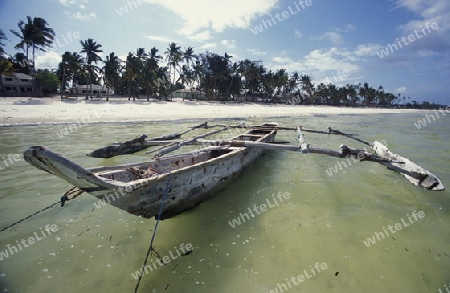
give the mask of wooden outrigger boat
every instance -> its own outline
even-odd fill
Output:
[[[33,146],[24,151],[24,157],[27,162],[40,169],[64,179],[79,189],[93,195],[101,200],[135,215],[147,218],[156,217],[163,205],[162,218],[169,218],[195,206],[227,184],[261,155],[264,149],[260,148],[251,148],[229,145],[227,146],[210,146],[199,149],[198,151],[165,157],[158,157],[149,161],[124,165],[101,167],[85,168],[62,156],[42,146]],[[277,131],[277,123],[271,123],[255,127],[231,140],[270,143],[274,141]]]
[[[223,128],[185,140],[172,140],[166,141],[138,139],[119,145],[114,151],[103,152],[109,156],[123,154],[122,149],[128,152],[135,142],[146,147],[163,144],[162,150],[158,148],[147,153],[159,151],[153,160],[125,165],[85,168],[58,154],[42,146],[32,146],[24,152],[24,159],[37,168],[66,180],[77,188],[79,192],[87,192],[95,196],[105,204],[107,203],[133,214],[148,218],[158,216],[162,207],[162,218],[169,218],[195,206],[227,184],[261,155],[264,149],[274,149],[326,155],[341,158],[355,157],[360,161],[369,161],[376,162],[402,174],[410,182],[425,189],[437,191],[446,189],[437,176],[406,158],[393,153],[384,145],[377,141],[369,143],[348,134],[329,128],[328,132],[295,128],[278,127],[277,123],[270,123],[254,127],[250,130],[227,141],[215,140],[203,140],[204,137],[229,129],[231,126],[215,125]],[[342,145],[340,151],[312,147],[305,141],[302,131],[316,133],[343,135],[372,147],[374,153],[359,149],[355,149]],[[299,145],[282,145],[273,143],[278,130],[297,130]],[[200,143],[210,145],[192,152],[163,157],[168,153],[186,145]],[[191,128],[208,127],[205,123]],[[170,135],[171,139],[178,138],[180,134]],[[62,199],[62,203],[69,198],[65,195]],[[239,125],[234,127],[246,127]]]

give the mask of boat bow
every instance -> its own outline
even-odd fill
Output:
[[[111,188],[108,183],[98,177],[93,173],[72,161],[58,154],[43,146],[31,146],[24,153],[24,160],[39,169],[66,180],[73,185],[84,191],[88,192],[104,190]]]

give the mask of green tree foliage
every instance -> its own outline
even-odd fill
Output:
[[[191,46],[183,50],[176,42],[170,42],[164,54],[158,55],[159,49],[153,47],[148,51],[144,48],[139,48],[134,52],[129,52],[124,62],[113,52],[106,56],[101,67],[98,63],[103,61],[100,55],[102,46],[90,38],[80,42],[82,47],[80,53],[85,53],[85,59],[77,52],[65,52],[62,56],[56,75],[39,71],[39,84],[45,88],[46,93],[55,92],[54,75],[58,78],[62,94],[72,85],[101,84],[114,89],[115,94],[128,95],[129,99],[144,96],[149,100],[150,97],[167,98],[176,90],[187,87],[193,90],[203,91],[209,99],[226,100],[240,100],[245,99],[255,101],[261,100],[294,104],[318,104],[340,106],[390,107],[423,108],[429,109],[436,108],[438,104],[426,102],[408,101],[406,97],[387,92],[382,86],[374,88],[367,83],[341,86],[322,83],[315,85],[308,74],[299,75],[296,71],[289,75],[284,68],[267,69],[261,61],[248,59],[232,61],[232,56],[226,53],[222,55],[213,52],[195,53]],[[52,45],[55,34],[43,18],[28,16],[26,20],[18,23],[18,30],[9,30],[21,40],[14,47],[24,52],[18,52],[12,57],[5,58],[4,43],[6,36],[4,31],[0,29],[0,74],[19,72],[33,75],[36,50],[44,51]],[[164,58],[167,66],[160,66]]]
[[[48,23],[42,18],[38,17],[32,18],[31,16],[27,16],[27,22],[21,21],[18,23],[19,31],[12,30],[10,31],[21,40],[15,47],[17,49],[22,49],[26,54],[26,56],[29,60],[29,49],[32,48],[32,67],[35,72],[35,51],[38,50],[45,52],[47,48],[52,46],[55,34],[52,28],[47,27]]]
[[[89,78],[90,92],[92,92],[92,84],[97,82],[97,74],[100,69],[96,64],[103,59],[97,54],[103,52],[101,49],[102,46],[92,39],[90,38],[84,41],[80,41],[82,48],[81,52],[86,54],[85,61],[86,59],[86,68]],[[88,98],[86,95],[86,99]]]
[[[50,71],[46,70],[38,70],[35,75],[36,81],[38,88],[42,89],[43,94],[56,94],[58,89],[60,85],[60,81],[57,75],[54,73]]]

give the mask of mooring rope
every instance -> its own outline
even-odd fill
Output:
[[[0,230],[0,232],[2,232],[24,221],[40,213],[57,205],[60,204],[60,201],[58,201],[46,207],[24,218],[23,218]]]
[[[21,219],[15,222],[8,226],[1,229],[0,232],[2,232],[26,220],[42,212],[55,206],[59,204],[61,204],[61,206],[64,206],[65,201],[71,200],[75,198],[83,192],[82,190],[76,190],[76,186],[68,191],[62,196],[60,200],[36,212],[27,216],[27,217]],[[68,194],[69,195],[73,194],[76,193],[72,198],[68,198]]]
[[[169,192],[170,182],[172,177],[172,173],[169,170],[169,177],[167,181],[166,186],[163,193],[163,198],[160,207],[156,223],[155,224],[154,230],[151,238],[150,245],[146,254],[146,256],[143,264],[141,270],[141,274],[139,274],[139,278],[135,288],[135,293],[137,293],[143,275],[142,273],[144,269],[147,264],[149,255],[154,250],[158,257],[159,256],[153,247],[153,243],[156,235],[157,228],[159,224],[163,211],[166,199]]]

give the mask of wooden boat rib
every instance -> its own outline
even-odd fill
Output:
[[[164,190],[170,179],[170,186],[164,206],[162,217],[169,218],[195,206],[226,185],[262,154],[263,149],[230,146],[226,147],[209,147],[203,148],[198,151],[154,159],[149,161],[124,165],[91,168],[87,169],[43,146],[33,146],[24,151],[24,157],[27,162],[40,169],[64,179],[76,187],[93,195],[102,201],[124,210],[132,214],[148,218],[157,216],[163,200]],[[277,124],[265,124],[233,138],[240,141],[267,142],[273,142],[277,132]]]

